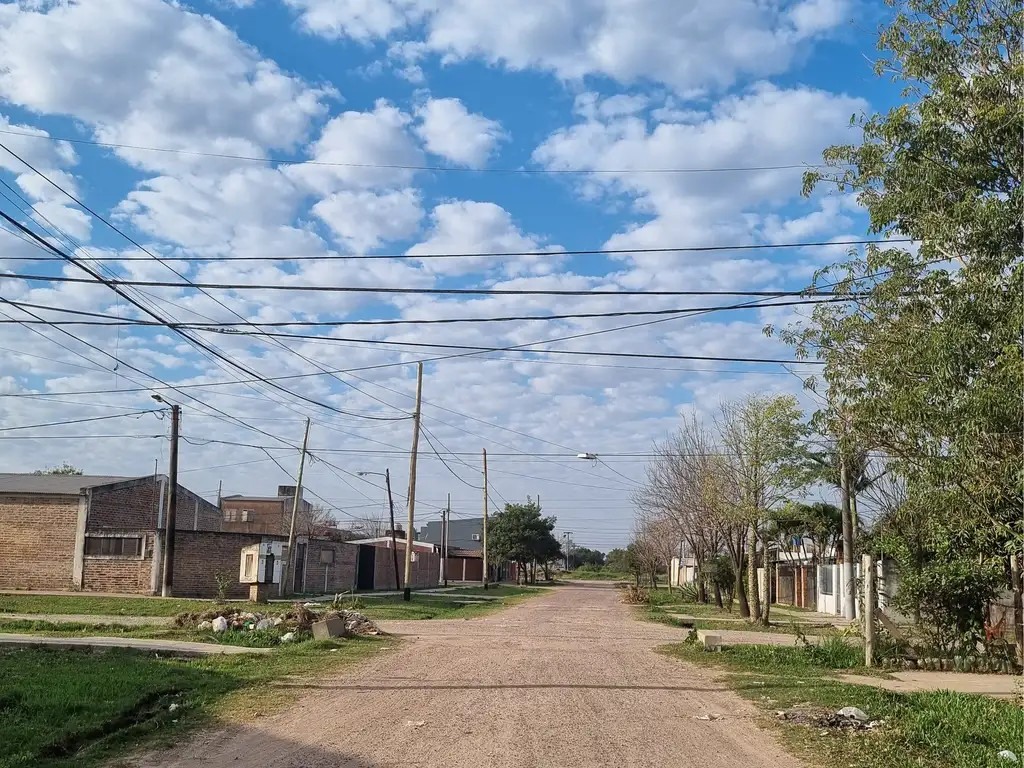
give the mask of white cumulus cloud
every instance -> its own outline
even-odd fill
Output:
[[[470,113],[458,98],[431,98],[415,110],[420,121],[415,130],[423,140],[428,151],[455,163],[473,168],[483,167],[498,143],[507,137],[499,122],[478,114]]]

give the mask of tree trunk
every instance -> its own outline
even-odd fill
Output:
[[[696,584],[697,584],[697,602],[700,604],[707,604],[707,597],[705,581],[703,577],[698,577]]]
[[[751,613],[744,585],[745,581],[742,564],[735,569],[735,583],[734,587],[735,597],[739,605],[739,613],[742,618],[749,618]]]
[[[750,526],[747,535],[747,599],[749,606],[749,617],[753,622],[761,619],[761,612],[759,594],[759,588],[757,576],[757,527],[756,522]]]
[[[720,584],[716,581],[714,584],[714,596],[716,607],[719,609],[724,609],[722,592]]]
[[[761,623],[765,627],[770,626],[770,614],[772,583],[772,565],[769,560],[767,542],[762,540],[762,556],[763,566],[765,573],[765,588],[762,596],[760,617]],[[794,602],[796,602],[797,579],[795,577],[794,582]]]

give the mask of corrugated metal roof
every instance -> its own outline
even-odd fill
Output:
[[[0,493],[52,494],[69,495],[78,495],[83,488],[132,480],[137,478],[126,476],[79,475],[60,475],[20,473],[0,473]]]

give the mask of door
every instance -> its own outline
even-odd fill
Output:
[[[375,558],[376,548],[368,545],[360,545],[358,553],[357,582],[356,587],[361,590],[372,590],[374,587],[375,565]]]
[[[305,592],[305,578],[307,543],[297,543],[294,564],[294,569],[293,592],[299,594]]]

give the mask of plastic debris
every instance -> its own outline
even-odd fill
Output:
[[[1000,761],[1012,763],[1018,763],[1019,761],[1017,755],[1013,752],[1005,749],[998,752],[996,756]]]
[[[868,721],[870,719],[867,714],[857,707],[848,706],[838,710],[837,715],[844,717],[851,718],[863,723]]]
[[[228,627],[228,623],[227,619],[221,616],[217,616],[211,623],[212,632],[221,633],[227,631]]]

